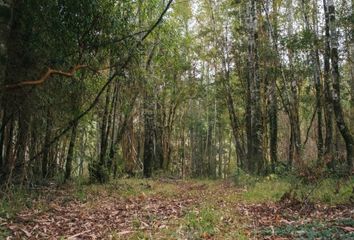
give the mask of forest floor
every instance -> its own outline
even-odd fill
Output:
[[[8,203],[7,208],[3,198],[0,213],[0,239],[279,239],[354,239],[354,208],[348,199],[342,202],[334,197],[327,203],[313,202],[310,197],[306,197],[300,202],[288,191],[290,186],[287,182],[269,181],[258,183],[250,187],[244,187],[236,186],[232,181],[180,180],[165,179],[153,180],[141,180],[127,179],[117,181],[104,185],[68,185],[54,188],[50,187],[34,191],[24,201],[24,207],[20,210],[12,212],[10,207],[12,203]],[[348,197],[354,181],[350,181],[350,186],[344,187],[337,194]]]

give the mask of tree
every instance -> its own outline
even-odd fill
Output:
[[[345,142],[347,155],[346,158],[350,173],[353,167],[353,162],[354,156],[353,147],[354,141],[349,129],[344,119],[344,115],[342,106],[341,102],[340,79],[339,65],[338,46],[338,39],[336,26],[335,7],[333,0],[329,0],[324,3],[325,10],[328,11],[328,20],[330,35],[330,47],[331,49],[330,56],[332,67],[332,77],[333,81],[332,86],[333,87],[332,94],[332,98],[334,113],[336,120],[337,126]]]

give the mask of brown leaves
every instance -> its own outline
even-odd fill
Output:
[[[354,214],[353,206],[332,206],[307,203],[296,200],[295,196],[284,196],[279,203],[264,203],[252,204],[241,202],[241,190],[226,184],[208,184],[190,181],[188,182],[180,182],[166,186],[171,183],[163,183],[165,188],[171,191],[170,193],[144,191],[140,187],[135,194],[124,197],[120,194],[110,195],[105,191],[94,191],[85,203],[75,200],[73,193],[68,191],[51,190],[50,196],[40,204],[33,204],[36,208],[23,211],[10,220],[0,218],[0,227],[6,227],[12,235],[7,239],[59,239],[63,237],[67,239],[104,239],[118,237],[118,239],[128,239],[136,234],[143,233],[160,240],[159,235],[167,231],[176,232],[180,239],[186,239],[190,236],[202,239],[237,239],[228,232],[239,230],[248,238],[281,240],[292,238],[287,236],[276,234],[280,227],[305,225],[317,220],[323,220],[347,233],[353,233],[354,226],[344,222],[338,223],[338,219],[352,219]],[[196,232],[190,231],[188,227],[184,226],[185,214],[192,209],[199,222],[201,211],[206,205],[218,214],[215,221],[210,224],[205,217],[203,224],[215,230],[210,232],[202,228]],[[268,236],[259,235],[260,230],[268,228]],[[114,189],[118,193],[125,191],[121,189]],[[295,227],[298,232],[303,231]]]
[[[342,219],[353,219],[354,210],[348,206],[341,205],[339,206],[330,206],[318,204],[310,204],[311,207],[307,207],[296,202],[293,206],[288,201],[287,204],[275,203],[251,204],[237,204],[237,208],[241,215],[245,215],[253,221],[247,228],[256,233],[258,230],[268,228],[272,229],[272,236],[264,239],[288,239],[290,238],[277,237],[274,232],[274,227],[285,226],[297,226],[309,224],[315,221],[325,221],[329,224],[333,223],[337,220]],[[350,233],[354,231],[353,226],[339,226],[343,230]]]
[[[6,227],[11,231],[11,236],[9,239],[55,239],[62,237],[66,239],[100,239],[105,238],[114,231],[117,235],[122,236],[128,235],[140,230],[149,232],[153,231],[157,231],[168,227],[169,222],[182,216],[183,210],[192,203],[189,199],[185,199],[182,197],[178,199],[170,199],[160,196],[155,195],[149,196],[143,193],[136,196],[127,198],[115,198],[106,196],[92,202],[84,204],[80,202],[74,201],[67,203],[62,202],[60,197],[55,201],[48,203],[48,209],[39,214],[37,210],[27,210],[22,212],[9,222],[6,223]]]

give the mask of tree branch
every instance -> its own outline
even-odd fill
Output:
[[[67,72],[62,71],[53,69],[52,68],[48,68],[47,72],[40,78],[36,80],[31,80],[23,81],[13,84],[11,84],[3,86],[3,89],[7,89],[5,90],[11,89],[15,89],[20,88],[25,86],[34,85],[38,85],[43,83],[53,75],[59,75],[71,78],[73,77],[75,72],[83,68],[87,68],[89,66],[87,65],[76,65]]]

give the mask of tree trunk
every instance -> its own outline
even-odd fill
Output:
[[[277,154],[278,150],[278,101],[276,91],[276,83],[278,74],[276,69],[277,63],[277,59],[275,59],[272,73],[271,80],[269,87],[269,134],[270,142],[269,140],[270,154],[271,166],[272,172],[275,172],[275,167],[278,160]],[[272,1],[273,14],[274,24],[273,30],[274,40],[273,38],[274,43],[275,51],[278,52],[278,20],[277,22],[278,14],[278,7],[276,1]]]
[[[257,18],[257,0],[250,0],[250,13],[249,36],[249,44],[248,48],[249,59],[248,57],[249,72],[248,81],[250,82],[251,98],[251,133],[250,135],[251,139],[249,139],[251,145],[249,151],[250,149],[249,158],[249,170],[253,173],[260,173],[263,169],[263,125],[262,121],[261,98],[261,87],[259,75],[258,70],[258,52],[257,45],[258,41]]]
[[[325,124],[325,135],[324,158],[324,162],[329,166],[333,165],[334,160],[333,137],[333,112],[332,95],[331,97],[332,89],[331,87],[332,83],[330,76],[330,40],[329,21],[329,17],[328,10],[326,6],[326,0],[323,0],[324,9],[325,15],[325,40],[324,63],[324,72],[323,76],[324,80],[324,94],[325,104],[324,108]]]
[[[5,1],[1,1],[0,4],[0,57],[0,83],[4,85],[5,73],[6,66],[7,60],[7,50],[8,40],[10,32],[10,26],[12,18],[12,12],[13,0],[9,0]]]
[[[351,24],[350,35],[349,37],[351,38],[349,44],[349,62],[351,78],[350,84],[351,92],[351,130],[354,131],[354,0],[352,0],[351,3]]]
[[[42,161],[42,177],[45,178],[47,177],[48,170],[49,156],[49,151],[50,149],[49,144],[51,140],[52,124],[53,119],[52,119],[50,114],[50,110],[48,108],[47,112],[46,127],[44,145],[45,149],[44,150]]]
[[[4,84],[5,80],[5,74],[7,62],[7,48],[8,40],[10,32],[10,28],[12,15],[12,9],[13,1],[9,0],[7,1],[0,1],[0,13],[1,11],[0,20],[0,84]],[[0,176],[5,171],[4,148],[4,133],[5,125],[7,125],[8,119],[8,115],[4,110],[2,113],[2,117],[0,135]]]
[[[317,2],[313,0],[313,10],[312,14],[313,26],[313,30],[311,30],[308,14],[306,10],[304,11],[304,15],[306,27],[307,30],[313,32],[314,38],[313,45],[310,51],[311,59],[313,66],[313,73],[315,86],[316,98],[317,120],[317,161],[319,165],[323,165],[323,146],[322,123],[322,95],[321,72],[321,68],[319,54],[319,49],[318,32],[317,9]],[[306,5],[304,0],[302,0],[302,5],[303,9],[308,9],[310,6]]]
[[[108,87],[106,92],[106,96],[105,101],[104,110],[102,118],[101,127],[100,151],[99,160],[99,165],[104,166],[106,165],[106,155],[108,140],[108,133],[107,131],[109,123],[109,114],[110,96],[110,92],[111,88],[109,87]]]
[[[294,165],[299,168],[302,164],[301,153],[302,149],[301,138],[300,122],[299,109],[299,83],[297,78],[298,77],[294,75],[289,77],[290,81],[290,90],[289,113],[289,119],[291,130],[290,145],[291,143],[289,154],[289,165],[290,169]],[[287,32],[289,36],[293,36],[293,20],[294,22],[293,13],[293,0],[287,0],[288,16],[287,18],[288,26]],[[288,49],[289,67],[292,68],[293,66],[293,53],[291,49]]]
[[[150,87],[148,83],[145,79],[145,84],[144,101],[143,105],[144,109],[144,133],[143,166],[143,173],[144,177],[148,178],[152,176],[152,172],[154,164],[154,149],[154,125],[155,121],[154,118],[155,116],[154,111],[154,107],[153,90],[151,85]],[[145,67],[146,72],[149,73],[149,72],[154,55],[156,48],[156,43],[151,50],[147,59]]]
[[[345,142],[347,155],[346,157],[348,166],[348,170],[351,172],[353,165],[354,152],[353,151],[353,143],[354,145],[353,137],[350,132],[350,130],[345,122],[343,109],[341,104],[340,85],[339,61],[338,50],[338,41],[336,25],[335,12],[335,8],[333,0],[328,0],[327,4],[325,5],[327,8],[329,16],[330,43],[331,51],[332,75],[333,81],[332,85],[333,87],[332,97],[334,113],[336,120],[338,128]]]
[[[28,109],[22,109],[20,112],[18,120],[19,124],[18,130],[17,145],[17,149],[16,162],[14,163],[13,178],[14,182],[18,184],[22,185],[26,179],[27,175],[26,173],[27,167],[27,158],[28,136],[30,123],[30,118],[28,113],[26,110]]]
[[[143,171],[144,177],[148,178],[152,176],[152,171],[154,159],[153,160],[154,154],[154,129],[153,131],[154,123],[154,115],[153,102],[151,96],[147,95],[150,93],[145,93],[144,104],[144,146],[143,167]]]
[[[74,157],[74,150],[76,141],[76,137],[77,133],[78,122],[74,122],[72,127],[72,131],[71,135],[70,140],[68,151],[65,168],[65,172],[64,181],[66,181],[71,178],[72,172],[72,164]]]

